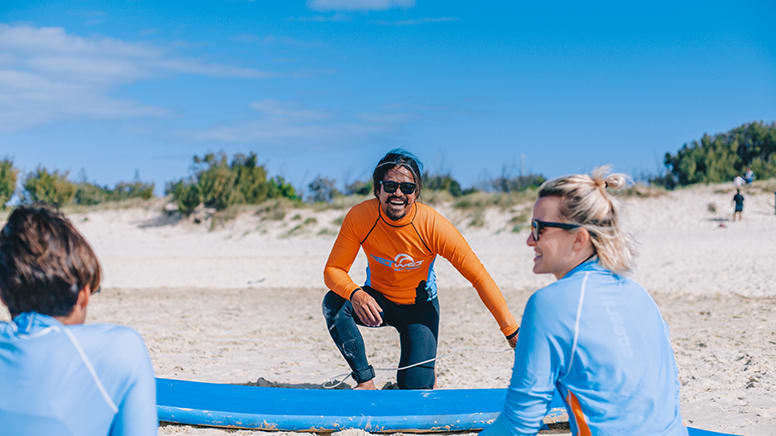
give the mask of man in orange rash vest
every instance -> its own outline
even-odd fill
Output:
[[[463,237],[448,220],[429,206],[419,202],[422,185],[422,165],[413,154],[396,148],[387,153],[378,163],[373,173],[374,199],[365,201],[353,207],[346,215],[324,270],[324,280],[330,290],[323,299],[323,313],[331,336],[350,367],[358,389],[374,389],[374,369],[367,361],[363,339],[356,325],[371,327],[392,326],[399,332],[401,348],[400,367],[422,364],[398,371],[397,381],[399,389],[432,389],[435,383],[434,361],[437,349],[439,310],[434,262],[437,255],[443,256],[474,286],[483,302],[493,315],[510,345],[514,347],[517,340],[518,324],[509,310],[501,292]],[[348,273],[361,246],[368,259],[366,284],[360,286],[353,282]]]

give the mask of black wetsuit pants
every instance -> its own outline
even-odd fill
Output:
[[[394,327],[399,332],[401,352],[399,366],[402,367],[425,361],[436,357],[439,319],[439,305],[437,299],[406,305],[398,304],[389,300],[379,292],[365,285],[362,289],[370,294],[377,302],[382,309],[381,316],[383,321],[380,327],[388,325]],[[332,338],[350,367],[354,378],[359,383],[374,379],[374,370],[367,360],[363,339],[356,325],[365,326],[355,313],[350,302],[330,290],[324,298],[322,306],[324,318]],[[397,371],[397,384],[400,389],[432,389],[435,382],[434,368],[435,360],[409,369]]]

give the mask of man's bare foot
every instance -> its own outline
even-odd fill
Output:
[[[373,379],[362,383],[358,383],[354,389],[357,390],[376,390],[376,387],[374,383]]]

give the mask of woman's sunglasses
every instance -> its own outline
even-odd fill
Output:
[[[542,232],[544,228],[551,227],[559,228],[569,230],[581,227],[580,225],[568,223],[552,222],[532,219],[531,224],[531,234],[534,240],[535,241],[539,241]]]
[[[399,188],[403,194],[408,195],[413,193],[416,189],[416,184],[411,182],[399,182],[384,180],[383,179],[380,183],[384,192],[391,194],[396,192],[397,188]]]

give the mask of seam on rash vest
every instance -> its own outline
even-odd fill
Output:
[[[109,407],[113,410],[114,414],[118,412],[118,408],[108,394],[90,362],[84,352],[80,344],[71,332],[66,327],[63,330],[77,351],[93,378],[99,390]]]
[[[414,230],[424,246],[429,252],[430,254],[434,254],[433,252],[426,243],[415,226],[414,223],[414,219],[413,217],[413,221],[410,223],[413,229]]]
[[[380,217],[378,216],[373,225],[368,232],[365,237],[361,240],[360,245],[363,245],[367,238],[369,237],[376,226],[380,219]]]
[[[588,270],[585,275],[582,281],[578,305],[575,324],[574,330],[574,334],[571,351],[571,359],[568,366],[567,370],[567,374],[569,374],[571,370],[573,364],[578,341],[580,320],[584,297],[585,296],[586,284],[590,273]]]

